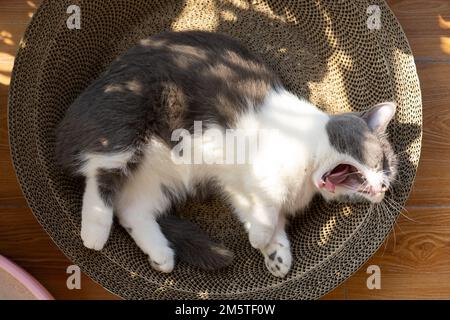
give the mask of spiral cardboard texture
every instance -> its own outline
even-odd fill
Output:
[[[348,0],[337,1],[301,0],[294,1],[276,0],[173,0],[136,1],[130,0],[70,0],[45,0],[34,16],[22,40],[15,64],[9,99],[9,131],[14,165],[24,193],[37,219],[62,251],[87,274],[110,291],[124,298],[143,299],[269,299],[306,299],[317,298],[335,288],[358,269],[380,246],[396,220],[400,209],[388,204],[390,211],[375,211],[367,204],[350,205],[327,203],[317,198],[305,213],[292,221],[289,231],[294,259],[293,269],[285,279],[274,278],[265,268],[262,256],[250,246],[244,229],[230,213],[230,209],[218,199],[211,199],[204,202],[190,201],[178,209],[179,214],[197,223],[215,239],[222,242],[235,252],[235,262],[223,271],[207,272],[179,263],[173,273],[167,275],[152,271],[147,259],[121,227],[115,224],[106,247],[100,253],[84,248],[80,238],[80,215],[83,181],[66,176],[55,164],[54,153],[55,138],[54,129],[71,103],[106,67],[114,58],[143,38],[164,30],[206,30],[223,32],[238,39],[264,59],[280,76],[286,87],[331,113],[366,109],[379,102],[390,100],[398,102],[396,118],[389,128],[390,137],[400,158],[399,181],[386,197],[402,206],[409,194],[419,160],[422,128],[421,94],[412,53],[400,25],[384,1]],[[81,30],[69,29],[66,24],[68,5],[77,4],[81,10]],[[368,27],[368,5],[377,5],[380,10],[380,29]]]

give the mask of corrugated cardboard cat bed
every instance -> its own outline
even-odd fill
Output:
[[[151,299],[222,298],[290,299],[317,298],[333,289],[358,269],[380,246],[393,225],[401,207],[409,195],[420,155],[422,110],[419,84],[411,51],[399,24],[383,0],[353,0],[341,1],[298,0],[286,1],[203,0],[145,1],[119,0],[74,1],[46,0],[36,13],[21,43],[14,69],[9,105],[9,131],[14,164],[25,195],[36,217],[63,252],[86,273],[109,290],[125,298]],[[398,182],[387,196],[386,210],[374,210],[369,204],[349,205],[329,203],[317,199],[305,214],[292,222],[289,230],[294,258],[293,269],[285,279],[274,278],[265,268],[262,256],[250,246],[243,228],[231,215],[228,207],[216,199],[189,203],[179,209],[179,214],[196,222],[213,237],[235,252],[235,261],[228,269],[208,273],[180,263],[170,275],[154,272],[147,259],[122,228],[116,225],[104,250],[96,252],[84,248],[80,238],[80,212],[83,181],[67,177],[56,167],[54,159],[55,127],[62,118],[66,109],[91,81],[97,77],[115,57],[145,37],[169,29],[178,30],[197,29],[223,32],[235,37],[261,56],[280,76],[287,87],[299,95],[305,96],[321,108],[330,112],[363,110],[381,101],[396,101],[399,105],[395,121],[389,128],[391,139],[400,158]],[[74,3],[80,8],[81,29],[67,27],[67,8]]]

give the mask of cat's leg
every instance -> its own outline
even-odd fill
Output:
[[[157,221],[157,217],[161,214],[163,214],[170,208],[171,201],[163,190],[156,176],[154,182],[150,185],[141,184],[144,177],[136,175],[125,188],[124,194],[121,194],[117,206],[117,214],[120,223],[127,231],[141,250],[148,255],[151,266],[155,269],[162,272],[171,272],[174,267],[174,260],[175,256],[174,251],[171,247],[169,242],[163,234]]]
[[[261,249],[267,246],[274,234],[278,221],[279,210],[274,206],[268,205],[258,196],[252,196],[244,197],[242,194],[230,193],[229,197],[235,212],[248,232],[250,244],[257,249]]]
[[[292,258],[289,240],[285,231],[286,219],[284,215],[280,215],[278,221],[274,234],[267,246],[262,249],[261,250],[265,260],[265,264],[268,270],[275,276],[280,277],[284,277],[290,271],[292,263]]]
[[[264,256],[266,268],[274,275],[278,277],[284,277],[290,270],[292,263],[292,259],[289,241],[285,230],[286,218],[280,212],[278,208],[264,204],[264,202],[260,200],[253,201],[251,205],[248,205],[249,202],[243,200],[240,196],[232,202],[238,216],[243,223],[247,230],[249,235],[249,241],[253,247],[260,250]],[[255,196],[251,199],[255,200]]]
[[[88,155],[85,156],[85,163],[80,171],[86,178],[86,184],[83,197],[81,231],[81,236],[84,246],[91,249],[100,250],[104,247],[108,239],[113,221],[113,200],[122,183],[127,171],[127,166],[134,153],[130,151],[116,154]]]
[[[92,176],[86,177],[86,185],[83,197],[81,229],[81,236],[84,246],[90,249],[101,250],[107,242],[112,224],[113,220],[113,210],[111,203],[107,203],[101,196],[97,176]]]
[[[269,206],[261,202],[258,202],[253,205],[250,213],[247,219],[248,224],[248,228],[249,240],[252,246],[257,249],[261,249],[267,246],[274,234],[278,221],[279,210],[273,206]]]

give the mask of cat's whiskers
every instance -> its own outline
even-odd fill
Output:
[[[387,207],[386,203],[381,203],[381,205],[383,209],[382,213],[386,214],[389,217],[387,218],[392,217],[390,210]],[[398,225],[396,220],[394,220],[394,225],[393,223],[392,229],[394,241],[394,245],[393,249],[395,250],[396,244],[396,233],[395,226]],[[386,245],[387,247],[387,242]],[[401,228],[400,229],[401,231]],[[389,241],[389,238],[388,239]]]
[[[412,222],[417,223],[422,223],[406,215],[403,211],[404,210],[409,213],[409,212],[406,208],[406,207],[398,203],[392,198],[385,198],[385,201],[395,208],[395,209],[400,211],[398,212],[405,218]]]
[[[394,206],[391,202],[387,201],[383,204],[385,204],[388,213],[391,217],[395,218],[394,227],[397,226],[399,226],[398,227],[402,233],[404,233],[398,222],[398,218],[397,220],[398,215],[395,214],[395,212],[391,212],[394,211],[399,211],[400,215],[401,213],[401,209],[399,209],[399,207]],[[391,210],[389,209],[392,209],[392,211]]]
[[[379,229],[377,226],[377,231],[379,231],[381,227],[382,223],[381,219],[384,219],[383,210],[382,211],[382,206],[383,205],[379,204],[376,206],[377,214],[378,212],[379,222]],[[389,243],[389,237],[386,238],[385,243],[382,255],[383,257],[385,253],[388,245]]]

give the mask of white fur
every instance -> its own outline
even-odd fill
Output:
[[[103,154],[91,153],[83,155],[82,160],[84,164],[80,169],[80,173],[87,177],[93,177],[96,175],[99,168],[107,170],[110,169],[124,169],[129,161],[133,155],[133,151],[126,151],[128,152],[123,152],[111,154]]]
[[[101,250],[107,241],[108,239],[113,219],[113,209],[106,206],[100,197],[97,184],[95,178],[91,177],[87,177],[85,190],[83,198],[82,214],[81,237],[85,246],[88,248],[96,250]]]
[[[105,205],[100,196],[96,179],[96,173],[99,168],[106,169],[125,168],[127,161],[132,157],[132,152],[119,153],[106,155],[98,154],[85,154],[82,160],[84,164],[79,172],[86,177],[86,185],[83,197],[81,235],[84,245],[88,248],[96,250],[101,250],[104,246],[108,239],[113,219],[113,209]]]

